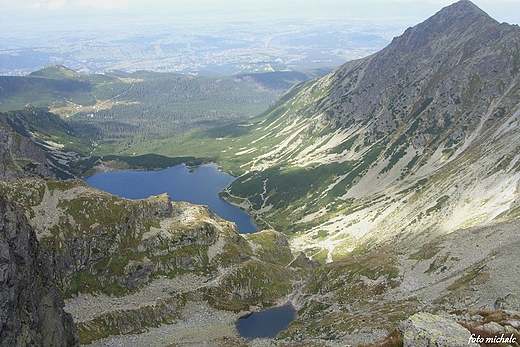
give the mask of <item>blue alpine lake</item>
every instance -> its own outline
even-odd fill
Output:
[[[252,233],[259,231],[253,222],[253,218],[243,211],[219,197],[219,193],[235,180],[234,177],[220,171],[216,164],[208,164],[193,168],[189,168],[184,165],[180,165],[166,169],[154,171],[124,171],[100,173],[90,176],[84,180],[88,185],[118,196],[131,199],[139,199],[167,192],[173,201],[185,201],[190,203],[207,205],[210,209],[222,218],[235,222],[240,233]]]
[[[240,335],[241,336],[247,338],[273,338],[280,332],[286,329],[295,318],[296,312],[292,305],[284,305],[286,306],[275,307],[260,312],[256,312],[244,317],[239,318],[236,323],[236,327]]]

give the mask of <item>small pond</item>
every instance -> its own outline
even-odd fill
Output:
[[[216,164],[207,164],[192,169],[182,165],[162,170],[152,171],[124,171],[100,173],[88,177],[84,181],[89,185],[115,195],[126,198],[135,199],[146,198],[152,195],[157,195],[167,192],[173,201],[185,201],[190,203],[207,205],[211,210],[224,219],[235,222],[240,233],[251,233],[259,231],[253,222],[253,218],[243,211],[219,197],[219,193],[235,180],[234,177],[220,171]]]
[[[284,305],[286,306],[274,307],[260,312],[256,312],[244,317],[239,318],[236,323],[236,327],[240,335],[241,336],[247,338],[273,338],[280,332],[286,329],[295,318],[296,312],[292,305]]]

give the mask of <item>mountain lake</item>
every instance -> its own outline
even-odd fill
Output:
[[[148,198],[150,196],[168,193],[173,201],[184,201],[196,204],[206,205],[215,213],[222,218],[235,222],[240,233],[253,233],[259,231],[253,222],[253,217],[219,197],[219,193],[236,179],[232,176],[218,170],[217,164],[207,164],[193,168],[189,168],[184,165],[180,165],[162,170],[150,171],[124,171],[97,173],[83,180],[91,186],[120,197],[132,199]]]
[[[235,178],[218,170],[217,164],[208,164],[189,169],[184,164],[166,169],[153,171],[123,171],[98,173],[83,180],[91,186],[120,197],[132,199],[148,198],[150,196],[168,193],[172,200],[207,205],[211,210],[224,219],[235,222],[241,234],[258,232],[258,228],[254,225],[252,217],[243,211],[219,197],[219,193],[235,180]],[[288,326],[295,317],[295,309],[290,305],[285,305],[250,314],[237,320],[236,327],[241,336],[247,338],[260,338],[273,337]]]
[[[259,312],[252,313],[246,316],[239,318],[236,323],[236,327],[240,335],[241,336],[247,338],[273,338],[280,332],[288,327],[288,326],[295,318],[296,311],[292,305],[285,305],[283,306],[275,307]]]

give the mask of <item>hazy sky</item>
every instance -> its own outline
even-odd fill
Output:
[[[296,17],[311,18],[330,18],[350,20],[354,19],[403,21],[407,25],[417,24],[432,15],[443,7],[454,2],[449,0],[0,0],[0,30],[8,30],[9,25],[17,26],[23,24],[29,26],[35,25],[35,18],[43,21],[52,19],[53,23],[60,25],[60,20],[75,21],[79,24],[90,23],[98,18],[111,18],[111,21],[118,22],[153,18],[153,16],[175,16],[180,20],[200,21],[211,20],[250,20],[255,18],[276,19]],[[506,21],[512,24],[520,24],[520,0],[475,0],[474,3],[500,22]],[[96,25],[110,24],[97,21]]]
[[[335,42],[330,53],[333,58],[343,61],[367,55],[384,46],[384,40],[390,42],[393,37],[401,35],[407,28],[416,25],[430,17],[444,7],[452,4],[456,0],[0,0],[0,53],[4,55],[10,68],[9,73],[25,73],[55,61],[74,66],[93,57],[105,57],[108,42],[129,43],[128,47],[121,48],[120,54],[130,61],[137,55],[136,61],[149,58],[157,49],[143,53],[130,44],[142,38],[154,43],[154,36],[169,43],[185,44],[186,52],[190,52],[190,40],[194,37],[208,35],[233,40],[237,39],[251,50],[246,49],[237,57],[244,56],[254,60],[261,56],[280,53],[259,52],[253,41],[257,44],[268,42],[274,37],[286,38],[292,35],[297,39],[300,32],[317,33],[323,28],[322,38]],[[520,24],[520,0],[473,0],[476,5],[500,22]],[[227,65],[228,52],[212,53],[207,56],[202,56],[195,64],[189,54],[185,60],[175,61],[175,66],[188,66],[196,71],[196,64],[216,63]],[[292,48],[291,62],[307,56],[310,48],[302,44]],[[18,49],[29,49],[28,56],[20,56],[19,64],[9,63]],[[369,38],[379,37],[379,41],[361,43],[364,34]],[[329,56],[323,58],[324,51],[312,52],[324,59],[333,59]],[[326,37],[328,31],[340,37]],[[66,62],[61,59],[68,54],[72,54]],[[359,31],[360,37],[348,36]],[[51,50],[56,55],[45,58]],[[294,52],[300,49],[301,58]],[[38,62],[40,52],[43,60]],[[121,59],[114,56],[116,62]]]

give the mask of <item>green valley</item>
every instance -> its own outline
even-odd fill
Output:
[[[0,77],[0,112],[19,110],[29,104],[59,115],[78,133],[94,142],[96,154],[137,154],[158,153],[157,148],[164,145],[163,139],[171,140],[195,129],[202,129],[250,118],[262,112],[279,96],[294,84],[310,78],[306,74],[292,71],[217,77],[180,75],[171,73],[137,72],[130,74],[108,74],[82,75],[62,66],[54,65],[32,73],[24,77],[8,76]]]

